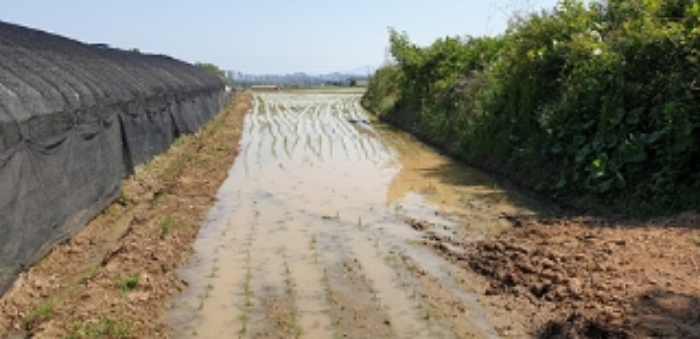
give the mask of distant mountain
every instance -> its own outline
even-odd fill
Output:
[[[317,75],[299,72],[290,74],[246,74],[235,71],[226,71],[226,74],[231,84],[244,85],[269,85],[292,86],[307,86],[330,85],[347,85],[354,80],[364,80],[375,72],[378,67],[368,66],[356,68],[348,71]]]

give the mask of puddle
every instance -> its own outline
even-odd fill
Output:
[[[246,118],[240,153],[219,193],[219,201],[211,211],[198,236],[191,261],[180,273],[189,286],[175,302],[169,318],[182,338],[245,337],[285,337],[330,338],[335,336],[412,338],[429,336],[456,337],[461,336],[427,316],[425,303],[416,296],[416,281],[400,279],[402,268],[389,258],[396,251],[411,257],[438,281],[444,281],[443,288],[467,309],[470,332],[483,337],[496,337],[493,326],[482,312],[474,296],[460,290],[439,267],[451,264],[431,252],[411,245],[422,235],[403,221],[408,217],[443,225],[444,230],[476,239],[503,226],[499,216],[503,213],[533,213],[536,203],[501,187],[491,178],[476,170],[453,162],[401,133],[374,126],[359,104],[360,93],[273,92],[256,94],[252,110]],[[457,223],[451,216],[460,216]]]

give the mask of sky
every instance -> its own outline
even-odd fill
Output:
[[[138,48],[141,52],[168,55],[187,62],[211,62],[226,70],[234,70],[249,74],[285,74],[297,72],[320,74],[371,69],[384,63],[388,47],[388,27],[407,33],[411,41],[422,46],[446,36],[494,36],[504,33],[509,19],[515,11],[530,11],[553,8],[558,0],[332,0],[137,0],[104,1],[86,0],[0,0],[0,20],[45,31],[88,43],[106,43],[113,47],[125,49]]]

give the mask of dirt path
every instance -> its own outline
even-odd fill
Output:
[[[157,157],[123,182],[121,198],[95,219],[75,238],[59,246],[19,278],[7,294],[0,299],[0,337],[71,338],[139,338],[164,337],[168,326],[161,320],[169,301],[183,286],[176,271],[186,259],[198,230],[214,200],[217,191],[237,153],[243,118],[249,109],[251,93],[238,93],[221,115],[215,119],[196,135],[180,138],[166,154]]]

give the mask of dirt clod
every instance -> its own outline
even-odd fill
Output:
[[[476,243],[468,253],[468,264],[471,269],[490,278],[491,285],[486,294],[523,297],[538,308],[538,336],[544,338],[574,338],[700,337],[700,281],[694,274],[697,268],[694,264],[700,257],[697,246],[692,240],[700,232],[692,227],[661,227],[656,223],[641,225],[607,224],[583,219],[515,222],[517,226],[492,239]]]

